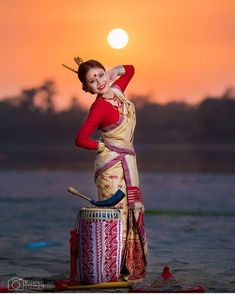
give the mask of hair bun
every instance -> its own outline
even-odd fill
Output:
[[[83,62],[82,58],[78,57],[74,57],[74,61],[78,64],[79,67]]]

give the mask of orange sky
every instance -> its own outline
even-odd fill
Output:
[[[92,104],[94,96],[82,92],[80,84],[75,74],[63,69],[61,63],[74,66],[73,57],[79,55],[84,59],[96,59],[100,61],[108,68],[120,64],[135,64],[136,74],[128,89],[127,94],[151,95],[155,101],[162,102],[173,100],[183,100],[190,103],[195,103],[209,94],[219,95],[228,87],[235,87],[235,0],[136,0],[102,1],[92,0],[88,1],[74,0],[8,0],[0,2],[1,53],[0,58],[1,69],[0,88],[0,97],[9,96],[17,94],[24,88],[38,86],[46,79],[50,78],[56,81],[58,93],[56,99],[60,106],[67,105],[70,97],[75,95],[86,104]],[[122,50],[113,49],[107,44],[106,39],[108,32],[115,27],[123,28],[128,32],[130,40],[128,46]]]

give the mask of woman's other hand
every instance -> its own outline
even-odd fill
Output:
[[[113,69],[107,71],[107,74],[109,77],[110,82],[114,81],[119,75],[119,70],[117,68],[113,68]]]

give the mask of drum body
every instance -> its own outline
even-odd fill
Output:
[[[122,227],[121,214],[118,209],[98,208],[88,207],[90,208],[82,208],[80,212],[78,224],[78,268],[79,282],[82,284],[93,284],[105,282],[117,281],[120,274],[122,246]]]

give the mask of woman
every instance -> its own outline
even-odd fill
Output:
[[[112,70],[106,71],[103,65],[99,62],[95,60],[89,60],[84,62],[78,57],[74,59],[78,65],[78,77],[82,84],[83,90],[97,95],[95,102],[91,106],[88,116],[77,134],[75,139],[76,145],[91,150],[96,150],[97,154],[95,164],[95,179],[99,197],[101,200],[109,198],[120,188],[126,195],[123,199],[117,206],[121,211],[123,227],[122,234],[122,263],[120,277],[132,281],[142,281],[145,275],[147,247],[146,237],[144,229],[143,219],[144,209],[139,188],[139,181],[135,153],[133,145],[134,132],[136,121],[134,105],[124,96],[124,92],[129,82],[134,74],[134,67],[130,65],[116,66]],[[97,128],[101,133],[101,137],[99,141],[93,140],[91,137]]]

